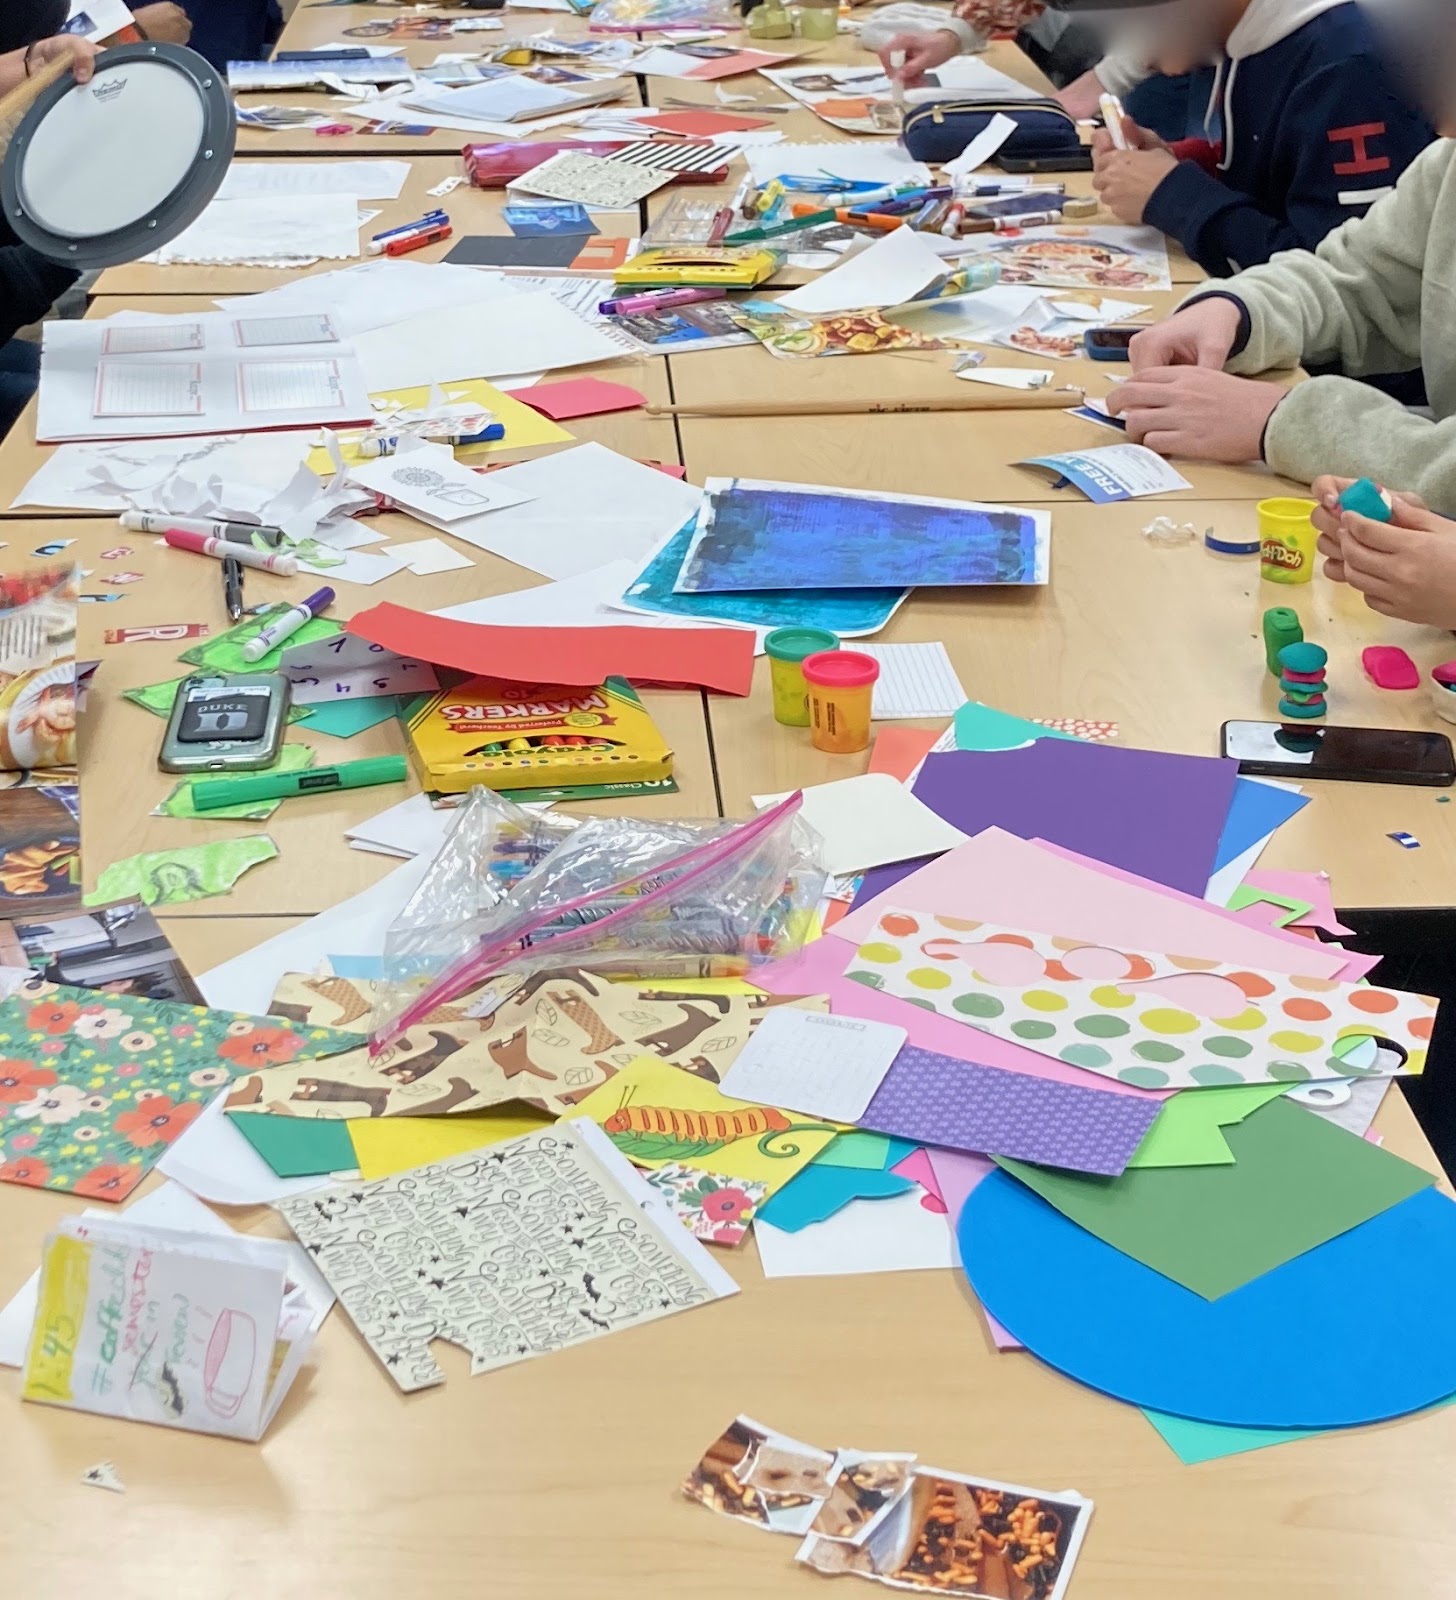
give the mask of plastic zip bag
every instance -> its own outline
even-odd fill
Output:
[[[534,972],[570,966],[613,975],[657,978],[737,975],[800,946],[824,882],[816,835],[799,816],[803,798],[797,793],[745,823],[706,824],[650,822],[635,818],[587,818],[497,903],[458,929],[472,940],[468,952],[443,970],[429,986],[400,1004],[398,993],[386,997],[384,1022],[371,1041],[379,1047],[429,1013],[508,974],[513,985]],[[412,903],[416,927],[423,912],[423,885]],[[404,954],[391,929],[396,957]]]

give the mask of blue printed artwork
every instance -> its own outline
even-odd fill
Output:
[[[679,595],[772,590],[863,590],[867,588],[1045,584],[1049,574],[1050,515],[1045,512],[916,496],[854,492],[809,485],[769,483],[740,479],[708,479],[705,498],[675,589]]]

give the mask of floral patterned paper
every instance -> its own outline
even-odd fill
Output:
[[[359,1034],[295,1025],[280,1020],[52,984],[35,978],[0,1004],[0,1181],[73,1192],[96,1200],[121,1201],[226,1083],[252,1068],[330,1055],[361,1044]]]
[[[749,1226],[767,1192],[767,1185],[761,1182],[721,1177],[677,1164],[669,1164],[641,1174],[650,1185],[661,1192],[677,1217],[700,1241],[735,1247],[747,1236]]]

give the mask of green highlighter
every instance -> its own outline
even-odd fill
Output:
[[[332,766],[256,775],[247,777],[196,781],[192,784],[192,801],[195,808],[202,812],[240,804],[296,797],[315,793],[370,786],[405,780],[408,770],[405,756],[395,755],[360,760]]]

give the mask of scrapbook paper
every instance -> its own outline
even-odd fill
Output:
[[[512,194],[522,192],[603,209],[628,209],[673,180],[673,174],[597,156],[563,151],[543,162],[522,176],[511,180],[508,186]]]
[[[674,1076],[715,1084],[767,1009],[783,1002],[771,997],[677,997],[673,989],[612,984],[584,971],[559,971],[534,975],[485,1019],[467,1016],[465,1006],[444,1006],[373,1056],[364,1046],[334,1057],[326,1070],[264,1067],[235,1083],[227,1103],[231,1111],[263,1110],[274,1116],[339,1119],[458,1115],[520,1100],[533,1108],[562,1115],[646,1054],[672,1066]],[[362,1029],[372,1010],[372,988],[365,980],[305,979],[284,1004],[284,1014],[338,1019],[339,1024]],[[822,1008],[823,1000],[807,999],[803,1004]]]
[[[224,1085],[255,1062],[316,1060],[357,1043],[357,1036],[325,1029],[293,1028],[272,1019],[52,984],[34,978],[0,1005],[0,1181],[61,1190],[112,1201],[124,1198]]]
[[[1380,1077],[1422,1070],[1438,1004],[1434,997],[1241,968],[1237,964],[1136,951],[967,919],[888,910],[846,971],[846,977],[1077,1066],[1145,1088],[1181,1088],[1271,1082],[1294,1084],[1325,1078]],[[1374,1058],[1357,1050],[1357,1041],[1378,1040]]]
[[[616,1147],[635,1164],[649,1169],[679,1162],[716,1175],[764,1182],[772,1195],[815,1158],[842,1128],[839,1124],[731,1099],[716,1087],[651,1056],[642,1056],[579,1102],[579,1113],[600,1124]]]
[[[1231,1165],[1236,1160],[1222,1129],[1243,1120],[1271,1100],[1287,1092],[1287,1086],[1281,1083],[1217,1088],[1177,1094],[1164,1102],[1159,1116],[1127,1165],[1132,1168]]]
[[[766,1194],[766,1184],[746,1180],[726,1179],[673,1162],[643,1174],[647,1184],[659,1193],[677,1218],[697,1238],[704,1242],[728,1246],[741,1244]]]
[[[127,897],[139,898],[149,905],[175,904],[227,894],[246,870],[276,857],[279,849],[266,834],[221,840],[200,845],[138,855],[108,864],[99,875],[95,889],[82,903],[92,906]]]
[[[887,1170],[914,1148],[909,1143],[855,1129],[841,1134],[816,1159],[816,1166],[842,1166],[873,1170]]]
[[[1259,868],[1247,872],[1244,882],[1252,888],[1308,899],[1312,912],[1298,920],[1300,924],[1318,928],[1338,938],[1353,935],[1354,930],[1340,922],[1336,913],[1330,880],[1327,874],[1320,872],[1298,872]]]
[[[1222,868],[1255,843],[1266,838],[1311,802],[1310,797],[1285,786],[1254,778],[1241,777],[1237,785],[1215,859],[1215,868]]]
[[[875,773],[886,773],[902,784],[909,784],[920,764],[938,742],[939,736],[932,731],[900,728],[883,728],[877,733],[870,753],[868,771]]]
[[[803,788],[801,818],[819,834],[823,847],[820,863],[831,876],[851,875],[877,865],[932,856],[965,842],[966,836],[931,810],[898,780],[886,774],[870,773]],[[761,809],[788,796],[753,796],[754,804]]]
[[[1111,1176],[1121,1173],[1161,1111],[1159,1102],[1106,1095],[1095,1089],[1056,1083],[959,1060],[908,1044],[900,1053],[862,1115],[853,1119],[864,1127],[940,1147],[976,1153],[1016,1154],[1055,1167]]]
[[[759,1210],[759,1220],[785,1232],[794,1233],[812,1225],[826,1221],[852,1202],[892,1198],[918,1190],[914,1180],[890,1172],[831,1166],[824,1168],[813,1162],[775,1194]]]
[[[909,1179],[927,1192],[922,1204],[942,1215],[945,1211],[945,1203],[929,1157],[929,1149],[923,1146],[915,1146],[907,1156],[893,1164],[890,1169],[895,1175]]]
[[[766,1014],[721,1081],[725,1095],[848,1123],[861,1123],[865,1112],[899,1054],[907,1036],[904,1029],[867,1020],[782,1007]]]
[[[764,1275],[768,1278],[865,1275],[886,1272],[945,1269],[953,1264],[951,1242],[943,1217],[922,1206],[923,1193],[917,1186],[904,1193],[886,1198],[853,1200],[824,1220],[792,1232],[772,1226],[761,1217],[755,1226],[755,1238]]]
[[[708,1448],[681,1486],[683,1495],[714,1512],[773,1532],[803,1534],[809,1529],[829,1492],[833,1456],[819,1448],[768,1429],[740,1414]]]
[[[1206,889],[1238,776],[1236,763],[1218,758],[1126,749],[1067,739],[1039,738],[1023,748],[985,752],[958,750],[929,755],[913,785],[913,792],[941,816],[972,836],[989,827],[1002,827],[1024,839],[1039,838],[1199,897]],[[869,874],[857,902],[862,905],[907,876],[907,869],[890,867]],[[1158,796],[1159,827],[1147,827],[1142,810],[1128,799],[1135,794]]]
[[[1216,1300],[1397,1205],[1436,1182],[1434,1175],[1326,1122],[1293,1103],[1280,1098],[1228,1129],[1227,1139],[1235,1158],[1233,1165],[1133,1170],[1113,1184],[998,1157],[998,1164],[1073,1221],[1117,1249],[1208,1300]]]
[[[469,1351],[473,1376],[737,1293],[737,1286],[593,1124],[578,1118],[492,1148],[369,1184],[286,1201],[278,1208],[400,1390],[410,1393],[445,1381],[429,1346],[442,1338]]]
[[[310,732],[323,734],[342,739],[351,738],[379,724],[390,720],[396,715],[399,702],[394,696],[367,700],[349,699],[309,707],[308,726]]]
[[[614,674],[639,683],[686,684],[744,697],[751,688],[754,653],[754,637],[745,630],[725,628],[715,630],[631,627],[513,627],[454,621],[384,602],[351,618],[349,634],[410,657],[419,657],[462,672],[544,684],[597,685]]]
[[[951,748],[963,751],[985,751],[1008,750],[1023,747],[1041,738],[1070,739],[1076,736],[1033,720],[1024,719],[971,700],[954,714],[954,729],[955,741]]]
[[[240,1115],[236,1121],[263,1120],[288,1121],[297,1125],[341,1130],[350,1143],[361,1178],[369,1182],[414,1167],[427,1165],[474,1150],[496,1145],[548,1125],[552,1119],[546,1113],[512,1108],[508,1105],[497,1110],[454,1117],[395,1117],[354,1119],[344,1123],[301,1119],[253,1119]]]

